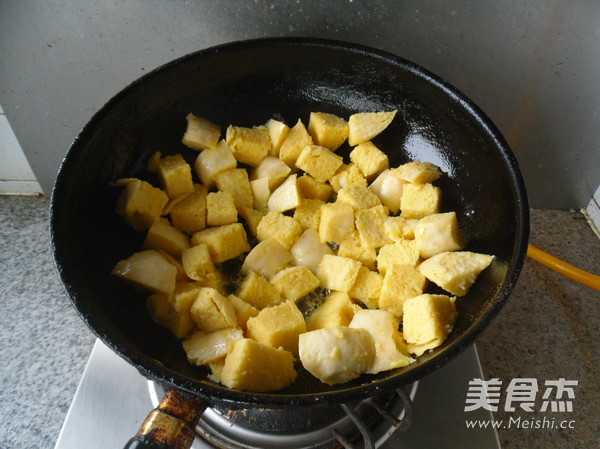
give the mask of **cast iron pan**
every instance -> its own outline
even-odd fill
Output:
[[[477,106],[446,82],[418,66],[395,55],[348,43],[304,38],[277,38],[239,42],[206,49],[175,60],[132,83],[108,102],[81,131],[63,161],[54,188],[51,206],[51,233],[56,267],[71,300],[88,327],[105,343],[147,377],[212,402],[224,402],[234,406],[305,406],[318,403],[340,403],[373,395],[412,382],[443,365],[472,343],[502,308],[516,282],[525,257],[529,228],[528,206],[524,185],[514,156],[498,130]],[[181,153],[192,163],[197,154],[180,143],[186,124],[185,115],[191,111],[225,127],[230,124],[249,126],[264,124],[272,116],[293,126],[299,117],[307,124],[310,111],[330,112],[346,118],[358,111],[400,110],[392,125],[374,140],[389,155],[390,167],[413,160],[430,161],[440,166],[445,176],[437,183],[443,190],[443,211],[455,210],[470,250],[495,255],[495,261],[481,275],[467,296],[458,301],[459,318],[446,343],[406,368],[360,378],[345,385],[326,386],[301,369],[297,382],[284,390],[271,393],[249,393],[227,389],[209,380],[205,369],[189,365],[179,342],[149,319],[143,296],[109,273],[117,261],[138,250],[145,235],[130,229],[114,211],[120,190],[109,184],[122,177],[146,177],[146,162],[153,152]],[[348,146],[337,152],[348,156]]]

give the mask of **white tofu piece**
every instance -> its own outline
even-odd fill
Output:
[[[334,242],[339,243],[346,239],[351,238],[355,227],[354,220],[354,210],[349,204],[336,202],[334,203],[327,203],[321,206],[321,216],[319,226],[319,234],[322,242]]]
[[[400,209],[402,195],[404,186],[406,182],[396,175],[396,170],[387,169],[381,172],[373,182],[368,186],[379,198],[382,204],[386,206],[392,214],[397,214]]]
[[[266,156],[251,172],[250,179],[254,180],[262,178],[267,178],[269,181],[269,189],[272,191],[276,189],[287,177],[291,173],[291,168],[280,159],[273,156]]]
[[[348,142],[350,146],[355,146],[372,139],[378,135],[386,129],[395,117],[397,110],[392,111],[376,112],[369,112],[357,113],[350,116],[348,121],[349,127],[349,131]]]
[[[370,335],[365,329],[353,328],[339,326],[337,327],[325,328],[312,331],[301,334],[299,338],[299,354],[301,363],[309,372],[323,382],[331,385],[346,382],[356,378],[368,370],[372,363],[375,353],[374,343]]]
[[[458,225],[457,217],[455,212],[442,213],[430,215],[423,218],[419,221],[414,230],[414,236],[417,248],[420,253],[422,258],[428,258],[442,252],[460,250],[464,248],[465,244]]]
[[[236,168],[237,162],[227,144],[223,139],[213,148],[206,149],[200,152],[195,161],[194,166],[195,171],[202,184],[209,188],[214,185],[214,176],[221,172]]]
[[[295,265],[300,266],[304,266],[308,268],[315,274],[324,255],[328,254],[332,255],[334,253],[326,243],[322,243],[318,234],[314,228],[307,228],[294,244],[291,249],[291,252]]]
[[[297,185],[297,174],[292,174],[270,195],[267,205],[269,210],[273,211],[282,212],[296,208],[300,205],[302,198]]]
[[[380,372],[396,368],[404,367],[415,361],[410,355],[403,341],[402,333],[398,329],[399,324],[392,313],[384,310],[361,310],[356,312],[352,320],[349,325],[350,328],[361,328],[366,330],[371,336],[375,344],[375,356],[372,364],[366,372],[372,374],[376,374]]]
[[[241,269],[243,273],[254,271],[267,279],[272,277],[283,267],[292,262],[293,258],[291,253],[274,239],[267,239],[258,243],[248,254],[245,259]]]

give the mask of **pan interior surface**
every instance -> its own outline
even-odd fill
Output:
[[[268,39],[230,44],[201,51],[163,66],[127,87],[108,102],[80,133],[64,160],[53,192],[51,229],[56,265],[70,298],[84,320],[104,342],[151,379],[215,399],[239,403],[304,405],[321,401],[344,401],[372,396],[381,390],[409,383],[439,367],[469,346],[497,313],[510,294],[523,262],[528,234],[528,209],[524,187],[515,159],[498,131],[478,108],[448,84],[415,65],[400,58],[370,49],[338,42],[303,39]],[[257,126],[274,117],[292,126],[300,119],[307,125],[310,111],[333,113],[347,119],[354,112],[399,110],[394,122],[373,142],[388,155],[391,167],[414,160],[433,162],[443,170],[443,177],[437,183],[443,191],[442,211],[456,211],[470,250],[495,255],[494,262],[479,278],[467,296],[458,300],[459,318],[446,343],[408,367],[374,375],[363,376],[351,383],[334,386],[325,385],[300,368],[297,382],[283,391],[256,395],[227,389],[207,379],[208,370],[190,365],[179,342],[150,319],[145,306],[146,292],[137,292],[110,273],[116,262],[139,250],[145,234],[131,230],[114,211],[120,189],[109,184],[122,177],[139,177],[156,183],[146,172],[147,161],[154,152],[183,155],[192,165],[198,153],[181,144],[188,112],[207,118],[225,129],[228,125]],[[347,158],[350,148],[344,145],[338,152]]]

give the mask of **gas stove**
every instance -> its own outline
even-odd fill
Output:
[[[312,424],[293,432],[283,432],[267,422],[270,413],[260,409],[229,411],[210,407],[204,414],[197,428],[197,437],[191,449],[236,448],[269,448],[284,447],[288,449],[340,447],[352,440],[352,447],[366,447],[362,441],[361,416],[379,417],[369,424],[373,447],[382,449],[421,448],[500,448],[496,432],[492,427],[467,428],[464,407],[469,381],[474,378],[483,378],[475,346],[471,346],[451,362],[415,383],[380,397],[354,404],[350,410],[334,405],[321,413],[328,418],[317,428]],[[157,404],[163,392],[162,387],[148,380],[97,339],[54,449],[91,449],[122,448],[136,432],[147,415]],[[481,409],[467,414],[469,420],[491,421],[492,417],[489,411]]]

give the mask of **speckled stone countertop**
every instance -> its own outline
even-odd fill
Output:
[[[521,425],[498,430],[502,449],[523,448],[597,448],[600,440],[600,326],[600,292],[579,285],[528,259],[519,281],[507,306],[477,342],[485,379],[497,378],[503,381],[503,392],[496,418],[506,424],[521,417]],[[0,447],[10,449],[53,448],[95,339],[71,306],[55,272],[50,251],[48,227],[48,200],[41,198],[0,196],[0,341],[0,404]],[[600,242],[580,212],[533,210],[531,242],[570,263],[592,272],[600,273]],[[543,389],[538,392],[534,412],[526,412],[518,408],[512,412],[504,410],[505,388],[512,379],[536,379],[541,389],[546,380],[565,379],[578,381],[571,413],[539,412]],[[523,422],[542,422],[544,416],[548,422],[568,421],[573,429],[523,428]]]

